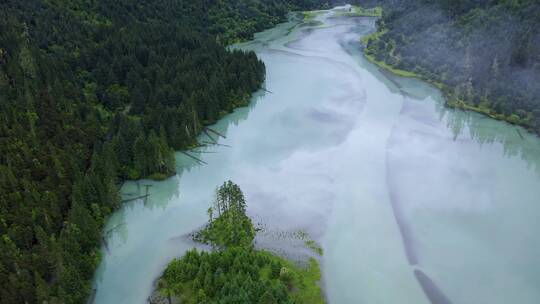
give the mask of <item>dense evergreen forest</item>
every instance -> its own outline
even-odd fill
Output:
[[[251,38],[254,33],[284,21],[289,11],[326,7],[326,0],[91,0],[5,0],[0,2],[0,286],[0,303],[82,303],[91,292],[90,281],[100,258],[101,229],[107,216],[122,203],[117,188],[123,180],[148,177],[159,179],[175,173],[174,151],[196,145],[196,136],[202,129],[236,107],[247,104],[250,94],[260,87],[265,77],[265,66],[253,53],[227,50],[227,44]],[[441,84],[452,105],[475,110],[540,131],[540,4],[534,0],[435,0],[367,0],[357,2],[364,6],[382,5],[384,9],[378,33],[368,41],[367,51],[374,59]],[[189,254],[202,265],[235,262],[237,255],[264,268],[270,263],[272,272],[262,272],[274,285],[280,281],[274,257],[262,257],[252,251],[245,252],[245,243],[239,251]],[[200,237],[225,244],[231,241],[228,234],[207,234]],[[233,234],[233,238],[251,242],[251,232],[242,228],[238,232],[248,236]],[[268,301],[285,297],[282,287],[276,286]],[[205,297],[216,296],[212,291],[206,291]]]
[[[90,281],[100,257],[101,228],[108,214],[120,205],[118,186],[122,180],[146,177],[163,178],[175,172],[173,149],[181,149],[195,144],[195,137],[204,125],[211,123],[235,107],[247,104],[251,93],[259,88],[265,77],[264,64],[252,53],[226,50],[226,45],[235,41],[250,38],[254,33],[284,20],[287,12],[322,5],[318,1],[300,0],[238,0],[224,1],[142,0],[94,1],[72,0],[5,0],[0,3],[0,283],[0,303],[83,303],[91,291]]]
[[[540,2],[533,0],[491,0],[487,1],[471,0],[438,0],[434,1],[420,0],[367,0],[354,2],[367,6],[383,5],[384,10],[383,17],[378,23],[378,32],[367,41],[367,52],[374,60],[397,69],[409,71],[439,85],[443,90],[451,106],[478,111],[495,118],[522,125],[540,134],[540,48]]]
[[[238,185],[228,181],[216,190],[216,197],[213,207],[208,210],[209,220],[207,226],[196,234],[194,239],[211,245],[215,250],[211,252],[200,252],[195,249],[188,251],[181,259],[176,259],[168,265],[158,285],[163,296],[168,297],[174,296],[180,299],[180,303],[249,303],[260,304],[295,303],[302,304],[306,303],[315,304],[324,303],[319,285],[320,273],[317,262],[312,258],[306,267],[299,267],[288,261],[269,252],[254,249],[255,230],[250,218],[246,214],[246,203],[242,192]]]

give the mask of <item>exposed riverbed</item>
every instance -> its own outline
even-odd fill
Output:
[[[330,303],[377,303],[540,304],[540,140],[520,128],[479,115],[445,108],[440,92],[422,81],[395,77],[381,71],[362,57],[360,37],[374,30],[375,18],[339,17],[334,10],[320,13],[311,25],[289,22],[257,35],[255,40],[236,47],[254,50],[265,63],[267,71],[266,90],[256,94],[250,107],[239,109],[212,127],[228,137],[216,139],[220,144],[197,149],[203,153],[190,152],[208,164],[202,165],[181,153],[177,153],[178,175],[161,182],[143,181],[126,183],[122,190],[125,199],[149,193],[149,198],[131,201],[111,217],[106,227],[102,261],[95,278],[95,303],[145,303],[152,290],[152,285],[169,261],[195,245],[184,236],[205,224],[215,188],[228,178],[240,185],[246,196],[249,215],[268,232],[258,241],[261,247],[279,247],[291,256],[303,252],[284,246],[279,236],[304,231],[323,246],[322,266],[325,292]],[[201,141],[213,141],[201,134]]]

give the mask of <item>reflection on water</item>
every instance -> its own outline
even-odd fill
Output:
[[[363,58],[359,37],[374,30],[374,18],[333,18],[333,11],[325,11],[315,17],[320,24],[300,24],[297,19],[256,35],[254,41],[232,47],[256,51],[268,68],[265,89],[257,93],[249,107],[238,109],[210,128],[226,136],[202,133],[198,141],[205,144],[185,154],[176,153],[178,175],[163,181],[126,182],[122,189],[125,205],[109,219],[104,234],[103,259],[95,277],[96,303],[145,303],[154,282],[169,261],[195,245],[185,236],[206,223],[206,211],[211,202],[214,188],[230,178],[245,190],[250,215],[263,231],[256,240],[258,247],[272,249],[295,259],[309,255],[296,233],[303,231],[322,244],[325,253],[321,259],[326,293],[330,303],[522,303],[540,303],[540,241],[535,232],[540,230],[540,186],[540,140],[523,129],[476,114],[446,108],[439,90],[421,81],[396,77],[378,69]]]
[[[494,120],[484,115],[472,112],[451,109],[444,106],[443,98],[438,90],[428,84],[416,79],[401,78],[385,73],[385,77],[392,79],[401,89],[403,94],[410,99],[419,100],[424,100],[428,97],[435,105],[435,109],[438,114],[438,120],[446,124],[447,128],[450,129],[455,140],[459,138],[473,140],[481,145],[485,145],[502,144],[505,157],[518,157],[525,161],[530,168],[537,171],[540,175],[539,159],[540,149],[537,136],[520,127]]]

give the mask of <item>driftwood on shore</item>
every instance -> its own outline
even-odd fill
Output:
[[[182,153],[195,160],[199,162],[199,163],[206,164],[207,164],[206,162],[192,155],[187,152],[183,151],[179,151]]]
[[[219,132],[208,127],[205,128],[205,129],[225,139],[226,137],[226,136]]]
[[[111,228],[104,232],[106,233],[103,234],[107,235],[111,233],[118,228],[124,225],[125,225],[124,221],[123,223],[121,223]]]
[[[214,143],[206,141],[203,141],[203,143],[211,144],[214,145],[228,147],[232,147],[229,145],[217,143]]]
[[[204,154],[207,153],[205,154],[218,153],[215,151],[204,151],[192,150],[190,151],[194,153],[199,153]]]
[[[124,203],[135,200],[143,198],[147,198],[150,194],[146,194],[144,195],[143,195],[127,199],[123,200],[122,199],[122,203]]]
[[[88,298],[86,303],[89,304],[93,304],[95,300],[96,293],[97,291],[95,287],[94,289],[93,287],[92,292]]]
[[[213,143],[217,143],[217,140],[216,140],[209,134],[207,129],[203,129],[203,131],[206,135]]]
[[[110,252],[109,248],[108,243],[105,237],[102,236],[101,238],[104,246],[108,254],[109,252],[110,254]]]
[[[525,139],[523,135],[522,134],[519,129],[516,129],[516,131],[523,141]]]

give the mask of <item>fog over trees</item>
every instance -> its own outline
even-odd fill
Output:
[[[441,0],[432,1],[418,0],[389,0],[373,1],[355,1],[364,6],[380,5],[384,8],[383,17],[378,23],[379,29],[385,33],[369,43],[368,49],[376,58],[398,68],[414,72],[430,80],[442,83],[450,104],[467,106],[495,117],[519,124],[540,133],[540,50],[540,2],[532,0],[496,0],[488,1],[466,0],[457,1]]]

